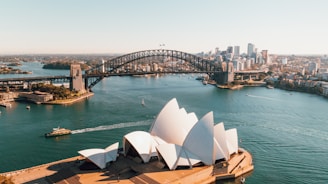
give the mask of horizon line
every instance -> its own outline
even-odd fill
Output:
[[[139,51],[127,52],[114,52],[110,53],[102,52],[63,52],[56,52],[50,53],[52,52],[47,52],[41,53],[43,52],[37,53],[0,53],[0,56],[13,56],[32,55],[123,55],[127,54],[142,51],[146,51],[144,50],[137,50]],[[291,56],[327,56],[328,54],[326,53],[324,54],[322,53],[318,54],[320,53],[313,54],[315,53],[309,54],[304,54],[306,53],[298,54],[277,53],[271,53],[269,55]],[[195,54],[200,53],[205,51],[200,51],[195,53],[189,52],[186,53],[190,53]],[[165,50],[177,50],[175,49],[162,49]],[[148,50],[157,50],[155,49],[145,49]],[[178,50],[176,51],[180,51],[184,52],[182,50]],[[243,53],[241,54],[245,54],[247,53]],[[159,50],[161,50],[160,48]]]

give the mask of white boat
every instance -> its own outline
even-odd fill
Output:
[[[143,100],[142,98],[141,105],[144,106],[145,106],[144,98]]]
[[[269,89],[273,89],[275,88],[271,85],[270,85],[265,86]]]

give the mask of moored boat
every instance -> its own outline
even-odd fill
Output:
[[[65,135],[71,134],[71,130],[63,128],[57,127],[58,128],[53,128],[53,131],[45,134],[45,137],[53,137]]]
[[[274,89],[274,86],[270,85],[265,86],[269,89]]]

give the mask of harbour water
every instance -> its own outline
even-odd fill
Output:
[[[219,89],[211,85],[204,85],[195,79],[197,75],[168,75],[160,77],[112,77],[104,79],[93,88],[95,95],[87,99],[71,105],[41,105],[13,102],[11,108],[0,108],[0,173],[29,167],[70,157],[77,155],[77,151],[88,148],[103,148],[115,142],[120,141],[125,134],[135,130],[148,130],[155,117],[168,100],[176,97],[179,104],[189,112],[195,112],[199,119],[208,112],[213,111],[215,122],[224,122],[226,129],[237,128],[241,147],[245,148],[252,153],[255,170],[246,178],[246,183],[326,183],[328,179],[328,118],[327,113],[328,99],[317,95],[258,87],[248,87],[235,91]],[[54,70],[43,70],[40,63],[24,63],[22,70],[34,71],[32,75],[1,75],[2,78],[45,75],[68,75],[70,71]],[[53,127],[59,126],[73,130],[73,134],[55,138],[45,138],[44,133],[51,131]],[[223,183],[240,183],[237,181],[226,181]],[[28,104],[30,109],[25,109]],[[140,103],[144,100],[144,106]]]

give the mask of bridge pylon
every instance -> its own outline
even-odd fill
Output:
[[[233,63],[231,62],[222,62],[221,65],[222,71],[215,73],[213,77],[217,84],[224,85],[234,81],[234,70]]]
[[[70,90],[73,91],[83,92],[85,91],[84,82],[82,76],[82,72],[80,64],[71,64],[70,69],[70,74],[71,78],[70,85]]]

